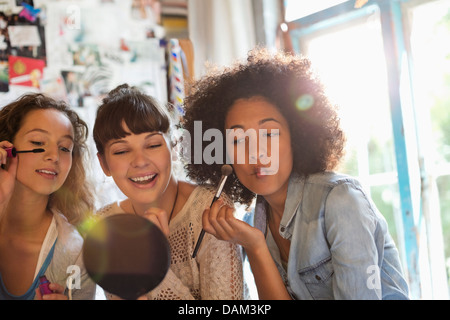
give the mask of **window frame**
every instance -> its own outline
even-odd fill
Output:
[[[405,254],[404,259],[406,266],[406,272],[412,298],[422,298],[424,285],[420,270],[423,276],[426,271],[419,259],[421,254],[418,249],[423,250],[420,239],[421,228],[426,227],[431,223],[427,219],[427,200],[429,196],[431,186],[426,183],[427,171],[421,150],[418,136],[417,115],[414,103],[413,76],[413,65],[411,47],[409,41],[411,30],[409,10],[421,4],[433,2],[438,0],[369,0],[363,7],[356,9],[354,0],[343,3],[287,23],[293,49],[297,53],[308,55],[305,43],[309,39],[331,31],[335,31],[339,28],[346,28],[365,19],[378,12],[380,20],[388,80],[388,93],[390,106],[398,182],[400,197],[401,228],[398,232],[402,234],[401,245]],[[428,271],[435,269],[429,266]],[[443,267],[445,273],[445,263]],[[428,228],[427,232],[432,231]]]

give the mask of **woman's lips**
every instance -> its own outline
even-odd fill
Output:
[[[39,169],[35,170],[39,175],[47,179],[55,179],[57,177],[58,173],[57,174],[56,170],[50,169]]]
[[[265,177],[268,176],[273,175],[272,171],[268,168],[262,167],[258,167],[257,169],[256,167],[254,174],[259,178]]]
[[[129,180],[137,184],[145,185],[153,182],[157,176],[156,172],[155,174],[149,174],[141,176],[135,177],[130,177]]]

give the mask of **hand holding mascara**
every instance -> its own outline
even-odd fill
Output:
[[[210,205],[210,209],[214,203],[217,199],[219,199],[226,181],[228,176],[232,173],[233,169],[230,165],[227,164],[222,166],[221,170],[222,176],[220,181],[218,185],[217,191]],[[202,229],[193,252],[192,258],[195,258],[196,256],[202,241],[205,233],[206,232]]]
[[[22,153],[40,153],[45,152],[45,149],[40,148],[28,150],[20,150],[20,151],[13,147],[14,148],[8,148],[4,149],[7,151],[7,157],[16,157],[17,154]]]
[[[4,148],[4,149],[7,153],[7,158],[14,158],[20,153],[40,153],[45,152],[45,149],[40,148],[28,150],[17,150],[17,149],[13,147],[8,147],[10,148]],[[1,164],[1,168],[4,169],[5,169],[5,165],[3,164]]]

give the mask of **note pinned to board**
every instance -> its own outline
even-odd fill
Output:
[[[38,29],[38,27],[33,25],[15,25],[11,26],[8,26],[8,31],[10,39],[11,45],[13,47],[35,46],[39,46],[42,44]]]
[[[42,60],[23,57],[9,56],[9,84],[39,88],[39,82],[43,76],[43,70],[45,66],[45,62]]]

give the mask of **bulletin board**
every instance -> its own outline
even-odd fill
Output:
[[[97,108],[105,94],[120,84],[127,83],[154,97],[177,115],[183,116],[182,104],[185,93],[186,81],[193,75],[192,64],[193,55],[187,33],[187,0],[25,0],[0,0],[0,108],[26,92],[42,92],[54,98],[67,101],[87,124],[92,132]],[[97,162],[95,146],[91,136],[88,142],[92,160],[94,179],[103,183],[96,183],[96,195],[106,195],[103,200],[100,196],[98,207],[111,200],[123,197],[113,182],[105,177]]]
[[[14,2],[7,11],[0,11],[0,92],[9,92],[9,84],[33,87],[39,87],[39,81],[42,77],[44,68],[46,63],[46,53],[44,29],[37,14],[37,12],[28,2],[24,2],[18,11]],[[7,8],[3,3],[2,9]]]
[[[171,100],[171,69],[170,37],[176,35],[187,37],[187,0],[169,1],[139,0],[0,0],[0,94],[9,92],[13,96],[25,91],[39,91],[69,102],[71,106],[83,108],[93,99],[97,99],[118,85],[124,83],[135,86],[163,102]]]

